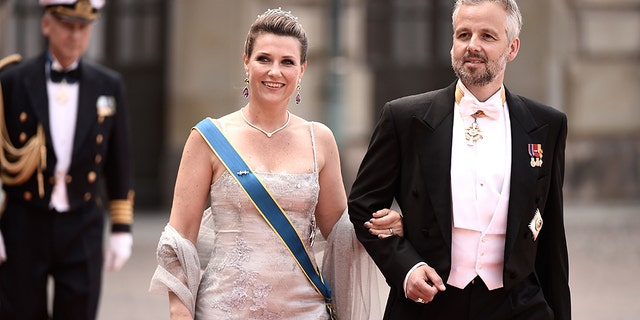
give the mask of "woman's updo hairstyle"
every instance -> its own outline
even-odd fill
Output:
[[[280,8],[276,9],[270,9],[258,16],[250,28],[245,43],[244,52],[248,58],[251,56],[257,36],[264,33],[274,34],[280,36],[290,36],[296,38],[299,42],[301,46],[301,63],[306,63],[308,43],[306,34],[302,26],[298,21],[298,18],[293,15],[290,11],[285,11]]]

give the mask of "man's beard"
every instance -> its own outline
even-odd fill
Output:
[[[467,53],[460,59],[455,59],[452,55],[452,67],[457,77],[465,84],[473,86],[485,86],[494,80],[499,73],[503,71],[506,64],[506,58],[509,53],[507,49],[500,57],[498,60],[492,61],[488,61],[487,57],[480,53]],[[481,59],[485,66],[484,70],[480,71],[479,70],[469,71],[464,67],[464,61],[469,58]]]

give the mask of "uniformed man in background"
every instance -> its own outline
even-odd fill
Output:
[[[81,59],[88,46],[94,22],[99,16],[99,11],[105,0],[39,0],[44,11],[41,21],[42,34],[48,39],[48,49],[36,58],[8,66],[0,74],[0,82],[3,96],[2,129],[2,180],[6,198],[6,207],[0,220],[0,274],[0,320],[57,319],[96,319],[103,267],[107,270],[118,270],[129,258],[132,246],[133,198],[132,152],[127,112],[125,107],[123,82],[119,73]],[[101,194],[106,194],[111,225],[108,243],[103,254],[103,238],[105,218]],[[53,280],[53,297],[48,297],[48,278]],[[50,315],[48,309],[48,301],[52,301]]]

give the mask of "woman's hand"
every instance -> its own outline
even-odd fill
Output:
[[[363,225],[368,229],[371,234],[376,236],[379,238],[384,238],[389,237],[394,235],[403,236],[403,229],[402,216],[397,211],[389,209],[381,209],[372,214],[373,217]]]

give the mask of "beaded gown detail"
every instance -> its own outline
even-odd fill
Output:
[[[230,174],[226,172],[211,186],[211,197],[212,217],[215,235],[215,241],[199,287],[196,308],[196,315],[204,315],[206,319],[328,319],[323,298],[314,289],[278,236],[273,232]],[[313,250],[309,247],[310,243],[311,220],[313,216],[319,190],[318,176],[315,172],[311,174],[257,174],[285,211],[313,256]]]
[[[229,172],[225,171],[210,187],[211,206],[204,214],[196,248],[182,237],[168,224],[158,244],[158,267],[152,280],[151,291],[171,290],[196,313],[196,319],[329,319],[323,298],[313,287],[281,240],[270,227]],[[312,227],[319,191],[319,182],[313,125],[309,126],[314,158],[314,172],[301,174],[261,173],[256,174],[285,211],[304,243],[314,263],[315,254],[311,245]]]

